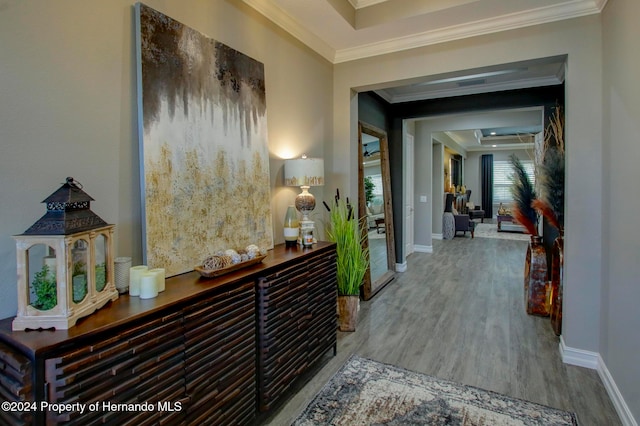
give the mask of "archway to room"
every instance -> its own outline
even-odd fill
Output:
[[[448,192],[456,194],[454,206],[460,213],[466,213],[467,201],[483,207],[488,222],[494,219],[500,202],[511,204],[510,191],[504,185],[504,179],[500,182],[496,182],[489,188],[483,186],[481,160],[488,157],[495,163],[494,172],[504,171],[504,165],[508,166],[510,155],[515,155],[528,165],[533,164],[536,141],[541,145],[544,119],[544,105],[535,107],[500,109],[431,117],[413,120],[413,128],[420,143],[431,147],[432,159],[432,169],[430,175],[422,179],[431,178],[431,188],[421,187],[423,191],[431,189],[430,206],[432,238],[438,239],[442,238],[442,218],[444,194]]]
[[[415,123],[425,120],[501,111],[516,111],[537,110],[539,115],[557,104],[564,104],[564,73],[566,65],[566,56],[552,57],[425,77],[407,82],[384,83],[387,88],[358,92],[358,119],[367,121],[372,115],[385,122],[389,138],[397,261],[401,268],[406,262],[407,229],[414,229],[415,247],[420,251],[430,251],[432,247],[433,221],[442,219],[435,216],[434,211],[441,211],[433,204],[442,203],[440,194],[433,191],[433,179],[424,175],[425,171],[433,172],[433,151],[425,152],[424,141],[416,136]],[[428,216],[428,220],[412,225],[407,222],[409,204],[403,192],[407,186],[405,172],[407,166],[406,139],[415,138],[415,175],[413,198],[416,206],[413,217],[420,218]],[[488,122],[466,127],[448,128],[444,125],[433,126],[433,131],[474,130],[497,126],[493,123]],[[481,190],[477,187],[473,193],[480,197]]]

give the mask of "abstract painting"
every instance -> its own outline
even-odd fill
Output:
[[[220,251],[243,248],[252,243],[265,250],[273,247],[272,221],[270,207],[270,182],[264,71],[263,64],[174,20],[138,2],[136,9],[138,68],[138,100],[143,222],[143,252],[145,263],[151,267],[165,267],[167,277],[191,271],[207,257]]]

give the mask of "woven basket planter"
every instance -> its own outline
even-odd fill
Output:
[[[350,332],[355,331],[357,322],[359,307],[359,295],[339,295],[337,307],[338,313],[338,329],[341,331],[345,331]]]

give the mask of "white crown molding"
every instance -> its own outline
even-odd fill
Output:
[[[466,141],[461,138],[453,131],[444,131],[444,134],[447,136],[456,143],[460,145],[464,143]]]
[[[393,101],[393,97],[387,90],[381,89],[379,90],[374,90],[374,92],[382,98],[389,103],[394,103]]]
[[[330,62],[334,64],[336,50],[329,45],[320,38],[301,25],[284,11],[273,3],[262,0],[242,0],[247,4],[287,32]]]
[[[388,0],[348,0],[351,5],[356,9],[363,8],[375,5],[386,1]]]
[[[353,47],[337,50],[299,23],[276,5],[266,0],[242,0],[247,4],[329,61],[334,64],[400,51],[456,40],[552,22],[600,13],[606,4],[608,0],[576,0],[542,8],[510,14],[411,35]],[[357,8],[365,7],[365,1],[356,1]],[[375,0],[369,0],[374,5]]]
[[[481,145],[465,146],[466,151],[470,152],[473,151],[490,151],[513,150],[534,150],[534,143],[516,143],[514,144],[506,144],[498,145],[495,147],[485,145]]]
[[[600,13],[607,0],[600,0],[601,6],[594,1],[575,0],[571,2],[491,18],[407,36],[336,51],[334,63],[339,63],[431,45],[520,28]]]
[[[401,95],[395,96],[383,89],[374,91],[389,103],[396,103],[413,101],[466,95],[509,90],[525,88],[540,87],[561,84],[564,80],[556,76],[553,77],[546,77],[525,79],[499,83],[492,83],[475,86],[469,86],[436,90],[432,90],[423,92],[416,92],[406,95]]]

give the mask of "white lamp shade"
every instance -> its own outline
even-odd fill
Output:
[[[324,186],[324,163],[323,159],[317,158],[300,158],[298,159],[293,159],[285,160],[285,169],[284,167],[285,183],[286,186]]]

